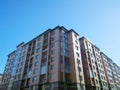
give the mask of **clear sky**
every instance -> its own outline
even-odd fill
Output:
[[[53,28],[58,25],[66,27],[68,29],[73,29],[81,35],[79,36],[85,36],[93,43],[97,46],[116,63],[120,66],[120,14],[120,0],[0,0],[0,73],[3,73],[5,65],[6,65],[7,55],[11,52],[16,49],[16,45],[17,45],[23,41],[27,42],[36,36],[43,32],[49,28]]]

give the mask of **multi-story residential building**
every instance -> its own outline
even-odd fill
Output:
[[[106,77],[107,79],[109,90],[116,90],[116,86],[114,80],[113,71],[111,65],[113,62],[109,57],[102,52],[101,53],[101,57],[104,68]]]
[[[85,78],[86,89],[89,90],[108,90],[108,86],[104,70],[102,62],[100,55],[100,49],[94,45],[84,37],[80,38],[81,51],[82,57],[83,66]]]
[[[53,29],[49,29],[36,37],[30,41],[26,43],[23,42],[18,45],[17,44],[16,50],[15,50],[9,54],[3,75],[2,82],[0,86],[0,90],[120,90],[120,67],[119,67],[107,56],[103,53],[99,51],[101,50],[84,37],[80,38],[79,34],[72,29],[68,30],[62,26],[58,26]]]
[[[83,67],[81,57],[81,53],[79,41],[79,35],[73,30],[67,30],[67,29],[63,27],[58,26],[53,29],[49,29],[43,33],[33,39],[27,43],[22,43],[17,46],[16,50],[9,54],[8,57],[3,76],[2,86],[2,90],[85,90],[85,85],[83,71]],[[99,81],[97,76],[97,81]]]

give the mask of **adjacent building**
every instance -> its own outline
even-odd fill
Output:
[[[82,62],[81,57],[81,53],[79,41],[79,34],[78,34],[73,30],[67,30],[67,29],[63,27],[58,26],[53,29],[49,29],[43,33],[33,39],[27,43],[21,42],[16,48],[13,52],[8,55],[8,57],[3,76],[2,86],[2,90],[85,90],[85,86],[83,70]]]
[[[120,67],[115,64],[110,58],[100,51],[100,49],[89,41],[89,40],[84,37],[80,38],[79,34],[72,29],[68,30],[62,26],[57,26],[56,28],[50,29],[47,30],[33,39],[26,43],[23,42],[16,46],[16,50],[15,50],[8,55],[7,63],[6,64],[3,75],[2,82],[0,86],[0,90],[120,90]]]
[[[112,59],[111,59],[106,55],[102,52],[101,51],[101,56],[104,66],[104,67],[106,74],[107,80],[109,87],[110,90],[120,90],[120,67],[116,64],[114,63]]]
[[[108,86],[106,78],[105,73],[102,62],[100,55],[100,49],[97,47],[84,37],[83,37],[79,39],[81,47],[81,51],[83,66],[85,78],[86,90],[108,90]]]
[[[118,65],[114,63],[112,63],[111,67],[112,65],[112,69],[114,80],[117,90],[120,90],[120,69]]]
[[[109,90],[117,90],[114,79],[112,68],[112,66],[111,66],[113,62],[109,57],[102,52],[101,53],[101,57],[104,68],[106,77],[107,79]],[[119,90],[119,89],[118,88],[118,90]]]

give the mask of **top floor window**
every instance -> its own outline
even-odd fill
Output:
[[[78,35],[74,34],[75,38],[77,38],[77,36]]]
[[[41,39],[41,37],[38,37],[38,41],[42,40]]]
[[[51,41],[54,41],[55,39],[55,37],[53,37],[52,36]]]
[[[51,35],[54,35],[55,33],[55,31],[53,31],[52,30]]]

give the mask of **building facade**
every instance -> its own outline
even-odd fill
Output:
[[[0,90],[120,90],[120,67],[111,60],[110,58],[100,51],[100,49],[89,41],[89,40],[84,37],[80,38],[79,34],[72,29],[68,30],[62,26],[57,26],[56,28],[50,29],[47,30],[30,41],[26,43],[23,42],[16,46],[16,50],[15,50],[8,55],[7,63],[6,64],[3,75],[2,82],[0,86]]]
[[[24,42],[20,44],[16,47],[16,50],[9,54],[8,57],[3,76],[2,86],[2,90],[85,90],[85,84],[84,79],[82,62],[81,57],[81,53],[79,41],[79,35],[73,30],[68,30],[63,27],[58,26],[53,29],[49,29],[43,33],[33,39],[27,43],[24,43]]]

